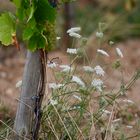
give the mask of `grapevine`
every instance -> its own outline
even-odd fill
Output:
[[[56,8],[47,0],[40,0],[42,1],[36,0],[24,0],[18,1],[20,0],[12,0],[16,7],[16,14],[9,13],[5,13],[1,14],[0,19],[0,40],[2,43],[2,44],[7,46],[11,44],[14,44],[15,46],[15,40],[17,45],[17,38],[16,31],[19,24],[23,29],[22,36],[22,40],[23,40],[27,42],[27,49],[31,51],[34,51],[40,49],[47,50],[51,50],[55,44],[55,37],[56,39],[55,32],[55,26],[56,12]],[[53,30],[53,34],[52,36],[52,32]],[[51,26],[51,31],[50,29]]]

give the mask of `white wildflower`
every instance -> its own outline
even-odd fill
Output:
[[[73,70],[73,68],[68,65],[61,65],[59,66],[62,70],[62,72],[68,72]]]
[[[109,45],[113,45],[115,43],[113,41],[109,41]]]
[[[96,37],[98,38],[102,38],[104,34],[102,33],[104,32],[96,32]]]
[[[134,128],[132,127],[134,126],[127,125],[126,127],[130,129]]]
[[[118,48],[116,48],[116,51],[118,55],[122,58],[123,58],[123,54],[121,50]]]
[[[53,68],[57,67],[57,64],[53,62],[49,62],[47,65],[49,68]]]
[[[57,86],[56,83],[49,83],[49,88],[54,89],[56,89]]]
[[[119,118],[112,121],[114,123],[122,121],[122,120],[123,119]]]
[[[75,48],[67,48],[67,53],[72,54],[77,54],[77,49]]]
[[[16,88],[18,88],[22,86],[22,80],[18,81],[16,84]]]
[[[74,95],[72,96],[80,101],[82,100],[81,97],[77,96],[78,95]]]
[[[123,102],[134,104],[134,102],[132,100],[124,99]]]
[[[56,37],[56,40],[60,40],[62,38],[60,37]]]
[[[56,100],[50,99],[50,103],[53,105],[57,105],[58,103],[58,101]]]
[[[94,69],[92,67],[88,66],[83,66],[84,71],[89,72],[94,72]]]
[[[69,29],[68,28],[67,33],[71,34],[70,33],[81,31],[81,27],[74,27]]]
[[[80,109],[82,107],[80,106],[75,106],[71,109]]]
[[[81,28],[79,27],[72,27],[74,28],[69,28],[71,29],[67,30],[67,34],[68,32],[69,36],[77,38],[81,38],[81,35],[77,33],[77,32],[81,30]]]
[[[72,79],[72,81],[77,83],[79,85],[83,87],[85,87],[85,83],[78,77],[77,76],[73,76]]]
[[[104,76],[105,72],[104,71],[101,67],[102,66],[97,65],[94,69],[97,75],[102,76]]]
[[[99,49],[98,48],[97,52],[102,54],[103,55],[107,56],[108,58],[109,56],[109,54],[103,50]]]
[[[65,85],[62,84],[50,83],[49,86],[49,88],[54,89],[58,89],[62,87],[63,86]]]
[[[99,79],[94,79],[91,84],[91,85],[101,92],[102,91],[103,81]]]
[[[111,112],[107,110],[103,110],[103,112],[107,114],[111,114]]]
[[[70,35],[69,36],[77,38],[81,38],[81,35],[77,33],[73,32],[72,32],[68,34]]]

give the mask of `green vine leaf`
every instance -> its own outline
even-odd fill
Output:
[[[36,23],[34,19],[35,18],[31,18],[30,20],[25,27],[22,35],[23,40],[29,40],[33,34],[37,31],[36,27]]]
[[[49,0],[38,0],[37,7],[37,8],[34,14],[36,21],[41,23],[44,22],[48,21],[52,23],[55,21],[56,17],[56,9],[51,6],[48,1]]]
[[[17,13],[16,14],[18,18],[21,23],[25,22],[25,21],[27,18],[28,15],[30,19],[31,18],[33,10],[32,6],[33,8],[33,6],[30,5],[30,0],[20,0],[19,8],[18,6],[16,6],[17,8]],[[30,20],[29,18],[28,21]]]
[[[27,22],[32,18],[35,10],[34,6],[31,6],[30,8],[30,12]]]
[[[24,40],[29,40],[34,33],[34,30],[32,28],[28,27],[26,28],[25,28],[23,32],[23,37],[22,35],[23,39]]]
[[[33,35],[28,42],[28,49],[31,51],[35,51],[37,47],[37,41],[36,43],[37,36],[35,35]]]
[[[18,9],[20,7],[21,1],[19,0],[12,0],[12,1],[16,6]]]
[[[28,45],[27,49],[31,50],[29,51],[34,51],[38,49],[43,49],[48,51],[52,50],[55,45],[56,38],[55,29],[56,12],[56,8],[55,8],[50,4],[49,0],[20,0],[22,1],[16,0],[11,0],[16,6],[17,10],[16,14],[17,20],[17,26],[18,24],[21,25],[23,27],[22,38],[25,41],[27,41]],[[12,36],[9,37],[11,37],[8,43],[8,44],[12,42]],[[10,33],[13,28],[11,27],[9,28],[11,29],[10,31],[6,30],[7,31]],[[5,43],[7,41],[1,41]],[[12,34],[14,33],[16,32],[12,32]],[[4,24],[7,25],[7,23]],[[2,38],[1,40],[3,40]]]
[[[45,51],[46,48],[47,43],[48,45],[47,38],[43,35],[41,34],[38,38],[38,49],[44,49]]]
[[[7,46],[13,43],[12,41],[12,37],[16,34],[15,28],[15,24],[14,17],[12,14],[8,13],[5,13],[1,15],[0,18],[0,40],[2,43],[2,44]]]
[[[46,49],[47,41],[46,37],[43,35],[39,33],[37,33],[33,34],[33,35],[30,39],[28,43],[28,48],[30,51],[34,51],[38,49],[44,49],[45,50]]]

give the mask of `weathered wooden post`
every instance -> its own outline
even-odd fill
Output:
[[[43,95],[45,94],[45,75],[44,66],[46,65],[42,64],[46,61],[43,61],[40,51],[32,52],[28,51],[27,56],[27,58],[24,71],[23,78],[22,86],[21,91],[21,95],[20,95],[18,108],[15,121],[14,130],[16,132],[14,135],[13,140],[17,140],[32,139],[36,140],[37,139],[38,131],[39,124],[36,123],[40,123],[41,113],[40,107]],[[37,108],[37,104],[39,105]]]

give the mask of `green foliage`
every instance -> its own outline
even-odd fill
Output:
[[[44,49],[45,51],[45,47],[47,43],[47,41],[44,35],[38,33],[34,33],[32,37],[30,39],[28,45],[28,49],[32,51],[35,51],[37,47],[39,49]]]
[[[116,60],[112,65],[112,66],[114,69],[118,69],[121,65],[120,61],[118,60]]]
[[[32,1],[28,0],[21,0],[23,1],[16,0],[12,0],[12,1],[15,5],[17,9],[15,21],[17,21],[18,22],[14,22],[14,18],[9,13],[3,14],[2,15],[0,18],[0,26],[2,27],[0,30],[0,42],[1,40],[2,44],[7,45],[12,44],[12,36],[16,36],[16,29],[18,26],[18,25],[22,26],[23,30],[22,34],[22,38],[25,42],[26,40],[28,45],[27,49],[31,50],[29,51],[34,51],[38,49],[49,50],[51,50],[55,44],[56,37],[55,32],[55,25],[56,13],[56,9],[52,7],[48,1],[49,0],[43,0],[39,1],[33,0]]]
[[[15,30],[14,21],[15,23],[14,18],[14,16],[12,14],[8,13],[5,13],[1,15],[0,18],[0,42],[1,40],[2,44],[7,45],[9,45],[13,43],[12,41],[12,37],[14,36],[16,31]]]
[[[48,21],[52,23],[55,21],[56,17],[56,9],[51,6],[48,1],[49,0],[40,0],[42,1],[39,0],[36,5],[37,5],[36,11],[35,11],[34,15],[37,22],[39,23],[42,22],[40,23]]]
[[[17,0],[13,0],[14,5],[15,4],[17,8],[21,6],[20,5],[21,1]]]
[[[33,18],[28,22],[27,26],[24,27],[23,36],[22,35],[23,39],[24,40],[29,40],[34,33],[35,32],[37,31],[36,27],[36,23],[34,18]]]
[[[24,27],[23,36],[23,40],[27,40],[28,44],[28,46],[27,48],[32,51],[34,51],[37,49],[51,50],[55,44],[51,42],[54,42],[55,38],[50,34],[54,34],[54,32],[52,33],[50,32],[55,30],[55,26],[51,26],[51,29],[46,28],[46,23],[50,23],[50,24],[54,25],[55,20],[56,16],[56,9],[52,7],[51,6],[48,1],[49,0],[44,0],[42,1],[36,1],[38,2],[33,1],[31,5],[32,6],[28,6],[30,5],[29,1],[25,1],[27,2],[22,4],[25,6],[21,6],[21,14],[19,14],[19,18],[24,22],[25,22]],[[24,14],[22,14],[23,10],[26,14]],[[25,15],[26,15],[28,16],[26,17]],[[51,35],[51,39],[50,37]]]
[[[26,27],[24,31],[23,32],[23,40],[29,40],[34,33],[34,30],[31,28],[30,27]]]

